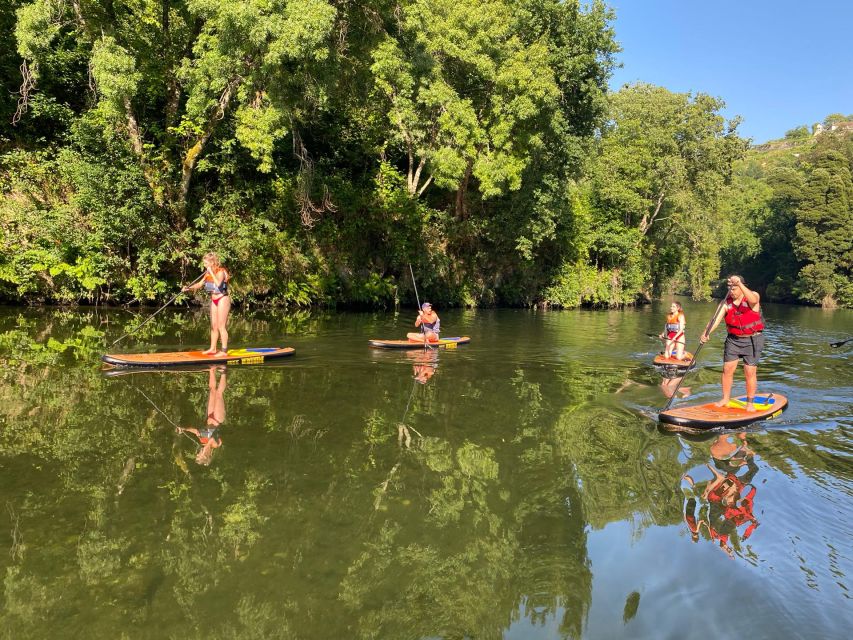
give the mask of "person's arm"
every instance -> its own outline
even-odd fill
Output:
[[[187,286],[182,287],[182,291],[185,292],[191,291],[195,291],[203,287],[204,286],[204,282],[205,281],[201,280],[195,284]]]
[[[423,320],[423,311],[418,310],[418,316],[416,319],[415,323],[415,327],[419,327],[422,324]]]
[[[743,294],[745,300],[752,310],[756,310],[760,300],[760,296],[757,292],[750,290],[740,278],[734,275],[729,281],[730,286],[738,286]]]

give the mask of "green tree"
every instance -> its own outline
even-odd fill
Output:
[[[805,264],[800,271],[797,287],[802,299],[828,307],[853,305],[853,183],[849,161],[841,152],[831,149],[817,151],[811,162],[812,168],[805,182],[802,197],[796,212],[796,239],[794,245],[797,255]]]
[[[235,138],[256,158],[262,171],[270,168],[273,143],[287,132],[289,122],[298,119],[298,103],[313,87],[304,81],[316,64],[329,56],[329,38],[337,11],[324,0],[248,0],[236,3],[219,0],[144,0],[140,2],[81,0],[69,3],[58,0],[36,0],[18,9],[17,37],[19,53],[29,65],[32,82],[25,91],[22,109],[37,89],[42,61],[55,57],[66,44],[61,35],[73,31],[74,41],[85,48],[94,88],[92,106],[85,116],[106,138],[121,137],[139,164],[156,202],[167,209],[177,230],[187,227],[187,204],[192,177],[212,137],[222,129],[226,116],[233,122]],[[313,99],[322,101],[322,94],[314,94]]]
[[[691,291],[695,299],[707,297],[710,283],[719,270],[718,255],[723,226],[719,210],[719,197],[731,177],[733,162],[744,154],[747,143],[736,134],[738,119],[727,121],[718,113],[724,106],[723,101],[704,94],[679,94],[646,83],[624,87],[613,96],[609,122],[602,135],[601,150],[592,170],[594,204],[599,220],[596,244],[600,253],[612,264],[637,265],[627,247],[643,245],[654,265],[670,244],[683,243]]]

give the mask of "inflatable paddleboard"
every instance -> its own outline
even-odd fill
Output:
[[[144,367],[155,368],[198,365],[225,364],[232,365],[244,365],[261,364],[268,361],[292,355],[295,350],[290,347],[269,347],[265,348],[229,349],[226,356],[205,355],[200,351],[165,352],[157,353],[131,354],[104,354],[101,359],[108,364],[121,367]]]
[[[675,408],[659,413],[659,421],[669,430],[699,431],[717,428],[730,429],[744,426],[758,421],[776,418],[787,408],[788,402],[784,396],[777,394],[771,394],[764,396],[756,396],[754,400],[755,412],[746,412],[746,395],[731,400],[727,406],[719,407],[712,403]]]
[[[673,357],[666,357],[662,353],[657,355],[654,359],[653,363],[657,366],[684,368],[684,369],[688,368],[693,358],[693,354],[685,351],[683,360],[680,360]]]
[[[378,348],[401,349],[424,349],[424,343],[419,341],[401,340],[377,340],[371,339],[369,342],[370,346]],[[428,342],[429,347],[454,348],[460,344],[465,344],[470,342],[470,337],[465,336],[463,337],[457,337],[441,338],[436,342]]]

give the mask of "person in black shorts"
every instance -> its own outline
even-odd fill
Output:
[[[749,289],[741,276],[733,275],[728,278],[729,293],[724,304],[719,310],[709,330],[700,337],[700,342],[704,344],[718,325],[725,319],[728,333],[724,348],[724,364],[722,378],[722,399],[715,404],[722,407],[729,404],[734,375],[739,360],[743,358],[747,400],[745,411],[755,412],[754,401],[757,390],[757,367],[765,342],[763,333],[764,321],[760,307],[760,297],[758,293]]]

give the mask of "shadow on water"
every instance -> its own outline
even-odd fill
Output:
[[[655,417],[679,381],[654,370],[647,333],[658,332],[664,306],[616,312],[444,311],[444,330],[472,337],[472,343],[452,350],[381,351],[368,348],[368,338],[404,336],[413,314],[236,314],[230,327],[234,346],[277,345],[296,347],[296,356],[280,365],[101,375],[98,358],[104,347],[140,320],[120,311],[1,311],[0,462],[8,554],[0,554],[4,601],[0,624],[22,638],[59,636],[114,637],[123,628],[129,637],[458,638],[696,637],[730,633],[758,637],[842,637],[850,624],[851,529],[853,376],[848,359],[827,344],[851,332],[851,313],[768,306],[768,350],[760,371],[761,386],[788,395],[792,405],[781,421],[740,432],[686,437],[659,431]],[[164,312],[125,345],[129,351],[193,349],[208,339],[203,314]],[[707,345],[696,369],[681,384],[675,402],[701,402],[718,394],[720,339]],[[689,332],[714,306],[685,304]],[[727,615],[708,618],[707,602]]]

